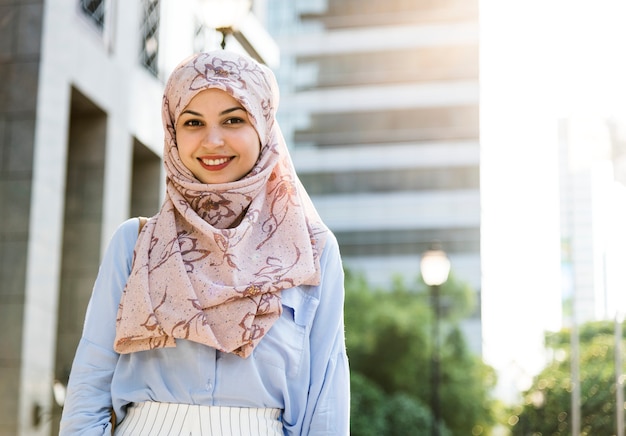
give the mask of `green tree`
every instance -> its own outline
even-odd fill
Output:
[[[480,358],[470,353],[459,326],[452,326],[443,347],[442,362],[442,383],[441,402],[446,406],[443,414],[447,426],[455,435],[472,434],[481,434],[492,426],[494,421],[494,410],[495,405],[490,393],[496,382],[496,374],[494,369],[484,364]],[[473,426],[468,427],[471,422]]]
[[[546,334],[546,345],[552,350],[555,357],[535,379],[530,389],[523,393],[524,404],[514,409],[510,420],[513,436],[532,434],[538,434],[558,436],[571,434],[571,394],[572,393],[570,331],[565,329],[559,332]],[[580,351],[579,359],[580,368],[581,416],[581,435],[608,435],[615,434],[616,409],[614,353],[614,324],[607,322],[593,322],[581,326],[579,335]]]
[[[424,417],[425,405],[430,404],[431,390],[430,382],[432,347],[431,329],[434,318],[427,286],[418,280],[411,289],[397,278],[391,289],[372,289],[363,277],[346,271],[346,340],[352,373],[364,377],[380,389],[386,397],[387,404],[395,404],[395,408],[387,411],[387,431],[378,434],[406,434],[389,430],[393,426],[414,426],[413,430],[426,430],[431,427]],[[475,308],[472,289],[458,281],[452,276],[440,289],[443,306],[441,361],[441,391],[442,417],[445,424],[442,434],[460,435],[477,434],[488,435],[494,420],[491,411],[493,403],[489,395],[490,390],[495,384],[494,372],[468,350],[457,323]],[[362,412],[353,405],[353,420],[360,420]],[[352,436],[370,433],[361,433],[353,425]],[[405,417],[393,416],[404,411]]]
[[[406,394],[402,393],[395,393],[389,399],[387,405],[387,417],[386,434],[393,435],[406,435],[415,434],[416,429],[427,429],[431,428],[433,418],[429,408],[417,399]],[[447,429],[442,428],[440,432],[441,436],[450,434]]]
[[[385,434],[387,426],[386,421],[387,408],[386,395],[379,387],[360,374],[353,372],[351,375],[351,410],[353,417],[351,420],[351,434],[363,436],[377,436]]]

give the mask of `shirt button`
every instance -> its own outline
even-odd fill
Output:
[[[211,380],[208,380],[206,384],[206,389],[207,391],[211,391],[213,388],[213,384]]]

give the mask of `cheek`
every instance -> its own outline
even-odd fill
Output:
[[[193,135],[188,134],[190,133],[180,132],[182,133],[177,133],[176,138],[176,143],[179,149],[190,149],[194,142]]]
[[[193,143],[188,136],[183,134],[184,135],[177,135],[176,138],[177,149],[179,157],[184,163],[188,162],[192,153],[193,149]]]
[[[260,155],[261,148],[261,144],[258,136],[255,130],[251,129],[252,130],[246,132],[241,138],[241,143],[245,145],[245,153],[249,156],[249,160],[256,162]]]
[[[252,157],[253,165],[259,160],[261,153],[261,144],[256,142],[255,141],[255,145],[251,148],[251,153]]]

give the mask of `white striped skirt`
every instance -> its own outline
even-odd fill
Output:
[[[209,406],[153,402],[141,402],[128,407],[127,415],[114,431],[114,436],[163,436],[167,435],[176,436],[182,435],[223,436],[283,436],[283,428],[281,418],[281,409]]]

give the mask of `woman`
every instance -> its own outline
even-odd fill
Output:
[[[164,160],[167,177],[167,195],[161,210],[140,229],[137,218],[123,223],[112,238],[100,269],[86,315],[85,328],[74,359],[61,425],[61,434],[99,435],[107,434],[126,435],[194,434],[213,435],[347,435],[349,431],[349,378],[343,327],[343,272],[336,239],[322,222],[297,177],[275,117],[278,100],[276,81],[270,70],[247,57],[225,51],[198,54],[178,65],[165,88],[162,111],[165,133]]]

